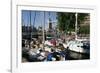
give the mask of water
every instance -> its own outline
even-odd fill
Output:
[[[68,61],[69,60],[81,60],[86,59],[90,59],[90,54],[82,53],[75,52],[73,51],[69,51],[69,55],[68,53],[69,57]]]

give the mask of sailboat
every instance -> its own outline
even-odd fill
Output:
[[[89,49],[86,49],[90,47],[86,45],[84,45],[83,41],[88,41],[85,39],[79,39],[77,33],[78,25],[77,27],[78,23],[78,13],[75,13],[75,19],[76,17],[75,26],[75,40],[71,41],[68,42],[67,45],[65,44],[62,45],[66,48],[69,47],[69,50],[80,53],[88,53],[89,55]],[[85,46],[85,48],[83,47]]]

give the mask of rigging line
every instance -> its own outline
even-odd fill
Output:
[[[26,31],[25,24],[23,17],[23,14],[22,17],[22,28],[24,32]]]
[[[27,18],[26,29],[27,35],[29,31],[28,32],[29,28],[29,13],[28,10],[26,16],[27,14]]]
[[[22,22],[23,30],[24,32],[25,30],[25,24],[23,19],[22,18],[23,22],[22,20],[23,24]]]
[[[30,32],[31,20],[31,11],[29,11],[29,26],[28,24],[29,28],[29,32]]]
[[[50,11],[49,13],[49,19],[50,17]]]
[[[36,10],[34,16],[33,27],[35,25],[36,15]]]
[[[30,25],[29,29],[30,37],[30,41],[32,38],[32,32],[31,25],[32,27],[31,22],[31,10],[29,11],[30,21]]]
[[[41,20],[41,23],[40,23],[42,27],[42,18]],[[40,12],[40,17],[42,14],[42,12]],[[42,28],[43,30],[43,27]]]
[[[50,15],[50,11],[49,14],[49,21],[51,21]]]

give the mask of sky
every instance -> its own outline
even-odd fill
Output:
[[[34,25],[37,29],[39,26],[43,26],[44,24],[44,19],[45,19],[45,29],[49,28],[48,27],[49,17],[53,23],[52,27],[53,25],[54,27],[57,22],[57,18],[56,20],[57,16],[57,12],[52,12],[44,11],[46,12],[42,11],[38,11],[28,10],[22,10],[22,25],[27,25],[25,26],[30,25],[30,18],[31,20],[31,25]],[[30,12],[31,14],[31,19],[30,16]],[[44,18],[44,14],[45,14],[45,18]]]

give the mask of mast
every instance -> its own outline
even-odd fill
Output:
[[[75,13],[75,20],[76,18],[75,25],[75,40],[77,40],[77,26],[78,22],[77,21],[78,17],[78,13]]]
[[[30,12],[30,40],[32,40],[32,29],[31,18],[31,10]]]
[[[44,16],[43,27],[43,49],[44,49],[45,37],[45,10],[44,12]]]
[[[36,15],[36,10],[34,16],[33,27],[35,25],[35,21]]]
[[[22,17],[22,32],[26,31],[25,30],[25,28],[24,19]]]

